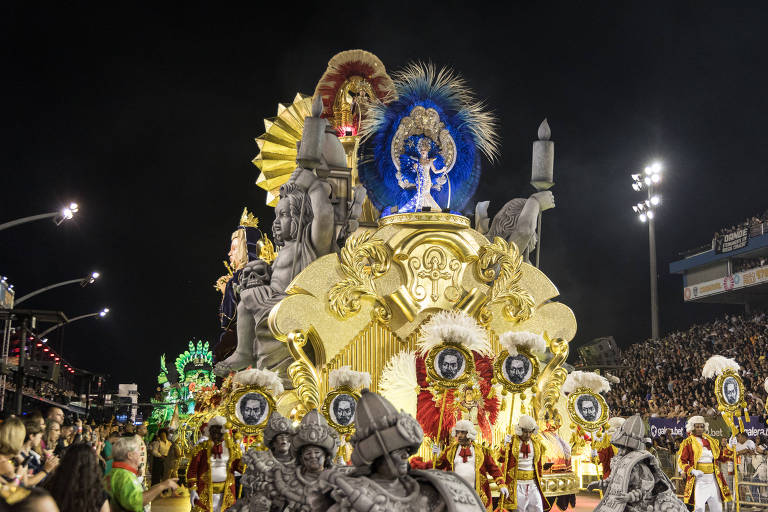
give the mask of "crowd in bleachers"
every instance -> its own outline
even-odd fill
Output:
[[[748,409],[751,414],[765,414],[765,393],[763,383],[768,374],[768,315],[764,312],[746,315],[726,315],[710,323],[695,325],[686,331],[673,332],[657,340],[648,340],[634,344],[622,352],[621,366],[625,369],[615,372],[622,382],[613,387],[606,397],[613,415],[626,416],[637,413],[653,417],[686,418],[693,415],[712,416],[719,414],[711,380],[704,379],[701,374],[703,366],[711,355],[718,354],[733,358],[742,366],[741,375],[745,385],[745,392]]]
[[[763,257],[740,259],[733,259],[733,265],[732,272],[736,273],[764,266],[768,263],[768,258],[764,256]]]
[[[713,241],[718,238],[727,234],[746,227],[750,227],[762,224],[768,221],[768,210],[767,210],[761,214],[753,216],[738,224],[722,228],[714,233],[713,237]]]

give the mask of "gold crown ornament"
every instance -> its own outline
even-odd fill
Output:
[[[258,228],[258,218],[253,215],[252,213],[248,212],[247,207],[245,207],[242,214],[240,219],[239,226],[245,227],[249,227]]]

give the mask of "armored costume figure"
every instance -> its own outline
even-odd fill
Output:
[[[484,506],[470,485],[453,473],[433,470],[410,470],[407,458],[417,450],[423,439],[423,432],[418,422],[411,416],[403,412],[398,413],[392,404],[382,397],[365,389],[359,398],[356,420],[356,431],[351,441],[354,447],[351,469],[338,467],[324,472],[320,479],[327,487],[316,486],[312,494],[312,510],[336,512],[426,512],[438,511],[455,512],[479,512],[484,510]]]
[[[488,474],[492,477],[500,488],[500,493],[508,499],[509,495],[503,474],[489,449],[475,442],[476,432],[473,424],[467,420],[461,420],[455,423],[452,433],[455,437],[455,441],[444,450],[437,459],[436,468],[454,472],[475,489],[487,510],[492,510],[492,498]]]
[[[190,490],[190,500],[192,504],[192,512],[220,512],[230,507],[235,501],[235,490],[234,471],[243,471],[242,462],[242,456],[239,443],[233,441],[224,428],[227,419],[221,416],[216,416],[209,421],[206,430],[206,435],[209,439],[197,445],[193,450],[191,454],[186,476],[186,480]]]
[[[289,469],[295,467],[295,461],[291,448],[291,442],[295,432],[290,420],[284,417],[276,411],[271,414],[263,433],[263,443],[270,449],[266,451],[250,449],[243,458],[246,470],[241,480],[242,496],[227,512],[255,512],[259,511],[270,512],[272,500],[276,500],[279,496],[274,487],[274,476],[279,467],[284,466]]]
[[[708,504],[711,512],[719,512],[723,509],[721,503],[731,501],[731,493],[717,463],[731,459],[730,452],[727,448],[721,448],[719,442],[705,433],[706,426],[703,416],[694,416],[689,419],[686,426],[689,436],[682,441],[678,454],[678,467],[686,474],[686,483],[684,493],[684,499],[687,504],[694,505],[694,512],[703,512]]]
[[[639,414],[629,418],[618,430],[612,442],[618,448],[618,452],[611,461],[611,475],[606,479],[590,483],[588,489],[593,490],[599,488],[604,492],[604,496],[594,512],[687,512],[685,504],[676,497],[673,484],[660,468],[658,460],[644,448],[645,428]]]
[[[540,512],[547,511],[552,507],[543,493],[542,485],[543,456],[545,452],[545,447],[538,434],[539,429],[536,422],[531,416],[522,415],[515,427],[515,436],[507,447],[506,485],[513,490],[508,509],[523,512]]]

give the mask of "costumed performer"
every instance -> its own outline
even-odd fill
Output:
[[[507,445],[507,455],[506,482],[507,486],[516,492],[511,496],[509,509],[524,512],[541,512],[550,510],[551,506],[544,494],[542,484],[543,456],[546,450],[538,433],[539,429],[535,420],[530,415],[521,415],[515,428],[515,434],[511,443]]]
[[[731,458],[729,450],[721,447],[719,441],[705,433],[707,426],[702,416],[693,416],[687,421],[686,430],[689,434],[681,443],[677,458],[678,466],[686,475],[684,495],[685,504],[694,505],[694,512],[703,512],[708,504],[711,512],[721,512],[723,502],[728,502],[732,499],[730,491],[719,467],[719,462],[726,462]]]
[[[197,445],[191,453],[186,475],[187,485],[190,489],[190,500],[192,504],[192,512],[220,512],[230,507],[235,501],[235,471],[243,472],[241,450],[239,444],[232,439],[225,429],[226,419],[221,416],[216,416],[208,422],[206,429],[206,435],[209,439]]]
[[[508,498],[509,494],[503,474],[489,449],[474,441],[477,433],[473,424],[467,420],[458,420],[455,425],[451,434],[455,437],[455,441],[443,451],[438,458],[435,468],[449,471],[453,471],[475,489],[487,510],[492,510],[492,498],[488,474],[496,482],[503,497]]]
[[[612,438],[618,430],[624,423],[626,419],[619,417],[613,417],[608,420],[604,433],[599,437],[595,436],[592,445],[592,456],[597,459],[602,468],[603,480],[609,477],[611,471],[610,462],[613,457],[619,450],[612,444]]]

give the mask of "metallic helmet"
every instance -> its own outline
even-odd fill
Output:
[[[351,440],[354,449],[351,456],[351,461],[354,466],[366,466],[372,464],[377,458],[388,454],[397,449],[407,448],[410,454],[416,453],[423,439],[423,432],[419,423],[411,416],[403,411],[398,412],[390,402],[381,396],[364,388],[358,401],[356,416],[356,431]]]
[[[327,456],[332,458],[338,445],[338,436],[335,430],[329,426],[325,417],[320,414],[317,409],[313,409],[305,415],[292,439],[292,449],[294,456],[298,456],[301,448],[308,445],[320,447],[325,451]]]
[[[616,447],[623,447],[632,450],[640,450],[645,449],[645,445],[644,441],[646,436],[645,431],[645,427],[641,418],[639,415],[634,415],[626,420],[619,428],[616,432],[611,441]]]
[[[263,442],[266,447],[270,447],[271,443],[276,436],[280,434],[286,434],[290,436],[294,435],[296,431],[292,425],[291,421],[283,416],[278,411],[273,411],[263,432]]]

